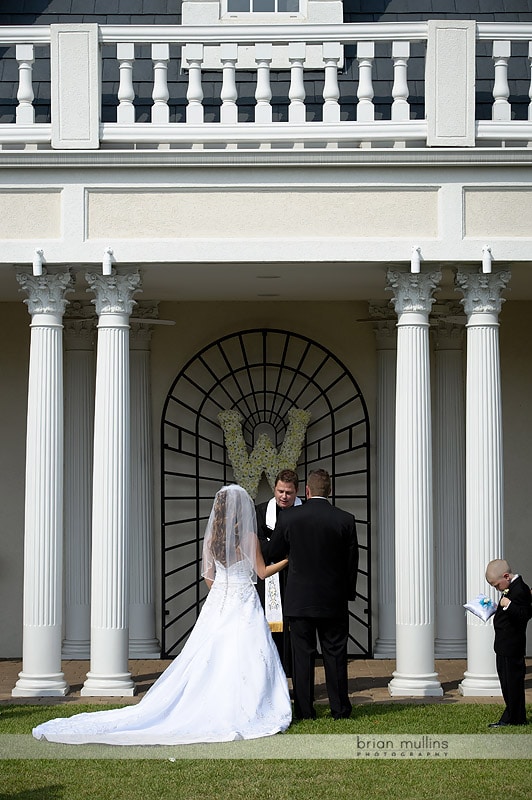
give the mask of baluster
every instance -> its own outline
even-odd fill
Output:
[[[220,114],[220,121],[223,123],[237,123],[238,119],[238,109],[236,103],[238,95],[236,84],[236,65],[238,58],[238,44],[224,43],[220,47],[223,79],[222,81],[221,96],[222,104]]]
[[[340,119],[340,107],[338,102],[340,95],[338,83],[338,66],[341,56],[341,47],[339,43],[335,42],[324,42],[322,46],[322,55],[324,63],[324,72],[325,70],[323,96],[324,100],[323,115],[323,122],[338,122]]]
[[[408,101],[409,91],[407,79],[407,67],[410,54],[410,43],[407,41],[397,41],[392,43],[392,56],[394,72],[394,80],[392,90],[392,94],[393,100],[391,112],[391,119],[394,121],[405,121],[410,119],[410,110]]]
[[[304,79],[304,65],[306,54],[306,42],[291,42],[288,48],[288,55],[291,66],[291,80],[289,92],[290,105],[289,106],[289,122],[294,123],[306,122],[305,92]]]
[[[374,93],[372,83],[372,68],[374,57],[374,42],[359,42],[357,46],[357,59],[359,67],[359,83],[357,93],[358,100],[357,115],[357,121],[368,122],[374,120],[374,110],[373,99]]]
[[[119,104],[117,110],[117,122],[127,124],[135,122],[135,111],[133,103],[135,96],[133,84],[133,65],[135,58],[134,43],[117,43],[117,59],[119,63],[119,73],[120,77],[118,93]]]
[[[508,62],[511,55],[511,41],[493,41],[493,59],[495,67],[495,74],[493,91],[494,103],[492,109],[492,120],[501,121],[507,121],[511,119],[511,107],[508,101],[509,93],[510,95],[508,80]]]
[[[203,44],[199,43],[185,44],[184,51],[184,58],[188,66],[189,76],[188,87],[186,96],[188,103],[186,111],[186,122],[192,124],[200,124],[204,122],[204,111],[202,102],[204,95],[202,87]]]
[[[19,77],[19,84],[17,94],[18,105],[16,111],[16,122],[19,124],[33,124],[35,120],[35,114],[33,105],[34,95],[32,84],[32,72],[34,60],[34,46],[31,44],[22,44],[16,46],[16,59],[18,63]]]
[[[151,119],[152,123],[169,123],[169,109],[168,104],[169,94],[167,82],[167,78],[169,55],[169,43],[156,43],[152,45],[152,57],[154,72],[154,79],[152,97],[154,103],[151,112]]]
[[[270,65],[272,60],[273,50],[272,44],[266,43],[259,43],[255,45],[255,61],[257,65],[257,79],[255,95],[256,102],[255,113],[255,122],[260,124],[272,122],[272,112],[271,101],[272,95],[270,83]]]

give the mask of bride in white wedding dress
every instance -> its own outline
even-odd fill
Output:
[[[223,487],[216,495],[204,538],[202,574],[211,589],[185,647],[138,704],[120,709],[79,714],[70,718],[53,719],[34,728],[33,735],[39,739],[70,744],[101,743],[120,745],[166,745],[229,741],[269,736],[287,729],[291,721],[291,706],[286,678],[254,585],[257,574],[263,579],[286,566],[287,560],[265,567],[258,542],[254,506],[247,492],[238,485]]]

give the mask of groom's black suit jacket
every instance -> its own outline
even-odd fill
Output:
[[[358,562],[358,548],[354,516],[333,506],[324,498],[310,498],[303,505],[286,509],[279,515],[276,527],[269,544],[268,561],[278,561],[288,555],[289,561],[283,613],[288,617],[338,617],[346,614],[348,600],[355,599]]]
[[[494,647],[496,654],[514,658],[524,657],[526,649],[526,630],[527,624],[532,615],[532,609],[530,589],[518,575],[510,584],[507,597],[512,601],[505,611],[499,603],[493,619],[495,632]]]

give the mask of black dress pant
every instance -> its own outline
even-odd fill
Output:
[[[331,618],[309,617],[289,617],[292,652],[292,674],[294,701],[294,715],[296,719],[315,718],[314,699],[314,675],[317,650],[317,637],[320,643],[324,666],[327,691],[333,718],[345,718],[350,716],[352,707],[348,695],[347,660],[348,616],[347,612],[344,616]]]
[[[509,657],[496,654],[496,666],[506,707],[499,722],[514,725],[526,724],[525,689],[524,684],[525,680],[526,666],[524,657]]]

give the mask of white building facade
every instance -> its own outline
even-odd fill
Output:
[[[294,458],[302,481],[308,468],[324,465],[334,477],[334,502],[356,514],[361,549],[359,597],[352,607],[350,655],[397,659],[389,687],[392,696],[441,696],[435,658],[467,657],[463,694],[498,695],[492,627],[464,614],[463,604],[480,592],[492,593],[483,576],[491,558],[506,557],[525,580],[532,575],[528,454],[532,437],[529,403],[532,392],[528,323],[532,306],[532,115],[528,111],[532,22],[433,18],[348,22],[342,4],[326,2],[253,12],[214,3],[186,2],[180,24],[84,21],[40,20],[0,26],[5,83],[13,86],[13,117],[5,110],[0,127],[0,355],[2,392],[2,634],[0,658],[24,658],[15,696],[63,695],[69,691],[60,666],[64,658],[91,659],[83,694],[119,696],[135,693],[127,659],[177,654],[204,599],[198,567],[203,529],[216,489],[248,472],[258,485],[257,501],[269,496],[268,469]],[[515,75],[527,86],[526,99],[516,90]],[[478,90],[489,82],[489,101]]]

